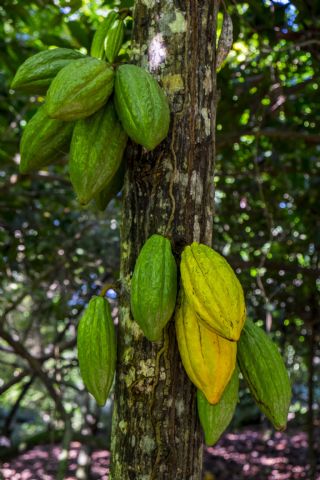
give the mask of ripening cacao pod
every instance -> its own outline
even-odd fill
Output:
[[[98,194],[112,179],[120,166],[127,141],[127,135],[123,129],[118,119],[112,102],[108,102],[108,104],[93,115],[85,119],[80,120],[76,122],[73,132],[70,151],[69,168],[70,178],[78,199],[81,204],[86,204]]]
[[[114,324],[111,315],[110,307],[108,302],[104,297],[94,296],[90,301],[81,319],[78,327],[77,338],[78,357],[81,376],[87,389],[94,397],[99,405],[103,406],[105,403],[112,385],[116,363],[116,336]]]
[[[246,310],[243,292],[241,285],[231,267],[223,257],[208,246],[194,242],[189,246],[184,248],[181,258],[181,275],[183,287],[188,301],[198,316],[201,321],[205,322],[206,326],[211,329],[219,335],[229,340],[234,341],[238,341],[246,316]]]
[[[237,367],[236,367],[229,382],[224,391],[218,403],[214,405],[210,404],[203,393],[198,388],[197,393],[197,405],[200,422],[204,432],[206,445],[211,446],[215,445],[232,420],[238,400],[239,380],[239,373]]]
[[[97,207],[100,211],[104,211],[108,205],[111,200],[116,196],[118,192],[120,192],[123,186],[124,181],[125,169],[125,161],[123,160],[120,165],[120,166],[114,175],[108,183],[99,193],[95,195],[94,199]]]
[[[90,116],[101,108],[107,101],[113,90],[114,80],[114,72],[112,67],[105,62],[91,57],[86,58],[74,61],[62,69],[53,80],[47,93],[46,104],[47,113],[49,117],[67,121],[81,119]]]
[[[23,91],[32,94],[45,94],[51,82],[61,69],[73,61],[76,60],[85,58],[85,56],[79,52],[75,50],[64,48],[56,48],[53,49],[37,53],[26,60],[19,68],[11,84],[11,88]]]
[[[90,51],[90,55],[99,59],[103,59],[105,56],[105,41],[108,31],[112,27],[113,23],[119,19],[119,15],[115,12],[111,11],[99,26],[96,31],[93,38],[91,47]]]
[[[290,382],[285,365],[276,345],[271,340],[263,330],[255,325],[252,321],[247,320],[243,329],[238,345],[238,361],[242,374],[248,385],[251,393],[261,411],[265,414],[277,430],[284,430],[287,423],[287,419],[291,398],[291,389]]]
[[[124,24],[122,18],[117,18],[119,19],[115,20],[109,29],[106,36],[104,45],[106,57],[109,62],[113,63],[118,54],[123,42],[124,32]]]
[[[157,341],[161,339],[162,331],[174,312],[177,289],[177,270],[175,260],[171,250],[170,241],[163,236],[155,234],[150,237],[145,243],[141,250],[135,265],[131,286],[131,310],[134,318],[142,330],[145,336],[151,341]]]
[[[23,132],[20,145],[20,172],[24,174],[34,171],[53,163],[56,160],[62,157],[64,153],[68,150],[74,124],[70,122],[63,122],[59,120],[51,119],[47,115],[43,104],[27,124]]]
[[[115,87],[115,104],[118,115],[123,126],[130,138],[137,143],[142,145],[148,150],[152,150],[167,136],[170,122],[170,115],[168,103],[166,96],[154,78],[148,72],[137,66],[126,64],[119,67],[116,72]]]
[[[210,404],[214,404],[218,403],[226,387],[230,380],[236,365],[236,358],[237,346],[236,342],[231,342],[219,336],[207,328],[204,323],[200,322],[195,312],[189,303],[185,295],[183,288],[181,288],[175,317],[176,333],[179,350],[183,365],[190,379],[195,386],[202,391]]]

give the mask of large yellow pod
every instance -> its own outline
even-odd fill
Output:
[[[175,320],[176,330],[178,345],[183,365],[192,383],[203,392],[209,403],[214,404],[218,403],[233,373],[236,363],[237,344],[224,339],[205,327],[189,304],[182,289],[181,289],[177,306]]]
[[[183,287],[188,301],[199,317],[207,326],[219,335],[229,340],[234,341],[238,340],[246,318],[246,309],[243,291],[240,283],[231,267],[225,259],[219,254],[208,246],[194,242],[183,250],[181,260],[181,274]]]

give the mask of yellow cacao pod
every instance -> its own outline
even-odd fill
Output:
[[[219,254],[208,246],[194,242],[189,246],[185,247],[181,259],[181,277],[184,290],[189,303],[195,311],[201,321],[205,322],[206,326],[219,335],[229,340],[234,341],[238,340],[246,318],[246,309],[243,291],[240,283],[231,267],[225,259]]]
[[[237,344],[226,340],[207,328],[199,320],[196,314],[188,302],[183,290],[181,288],[176,311],[175,321],[177,340],[182,362],[185,369],[190,379],[195,386],[202,391],[210,404],[214,404],[218,403],[231,377],[236,365],[236,360]]]

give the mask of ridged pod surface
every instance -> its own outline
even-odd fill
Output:
[[[196,387],[202,391],[210,404],[214,404],[218,403],[233,373],[236,363],[237,344],[224,339],[207,328],[198,318],[193,309],[188,302],[183,290],[181,287],[175,317],[176,333],[179,350],[183,365],[190,379]]]
[[[112,178],[108,183],[94,198],[97,207],[100,211],[104,211],[108,205],[111,200],[116,196],[118,192],[120,192],[123,186],[124,181],[125,169],[125,161],[123,160],[120,165],[120,166]]]
[[[233,270],[226,260],[219,254],[208,246],[194,242],[189,246],[184,248],[181,258],[181,274],[182,282],[188,301],[199,317],[205,324],[219,335],[229,340],[234,341],[238,340],[246,318],[246,310],[244,297],[242,287]]]
[[[105,55],[105,45],[104,47],[106,37],[109,30],[113,24],[119,17],[117,13],[112,10],[98,27],[94,35],[90,51],[90,55],[99,59],[103,59]]]
[[[106,36],[104,45],[106,57],[109,62],[113,63],[118,54],[123,42],[124,34],[124,25],[123,20],[119,18],[119,19],[115,20],[109,29]]]
[[[70,178],[75,191],[81,204],[86,204],[92,199],[106,186],[116,173],[120,166],[127,141],[127,135],[123,129],[118,119],[112,102],[108,102],[106,106],[88,118],[77,121],[75,125],[72,137],[70,152],[69,167]]]
[[[229,382],[224,391],[219,402],[217,404],[213,405],[208,402],[204,394],[198,389],[197,394],[197,405],[200,422],[204,432],[206,445],[211,446],[215,445],[232,420],[238,400],[239,380],[239,373],[237,367],[236,367]]]
[[[262,329],[258,327],[251,321],[247,320],[238,343],[238,361],[242,374],[248,385],[251,393],[260,409],[268,418],[277,430],[284,430],[287,423],[287,419],[291,398],[291,387],[289,377],[285,365],[277,347]]]
[[[172,316],[175,307],[177,288],[177,270],[175,260],[171,250],[171,245],[168,239],[160,235],[155,234],[150,237],[143,246],[137,259],[132,278],[131,287],[131,310],[134,318],[142,330],[145,336],[151,341],[157,341],[161,339],[163,329]]]
[[[53,163],[57,159],[61,158],[66,151],[68,150],[74,124],[70,122],[66,123],[59,120],[51,119],[47,115],[43,104],[27,124],[23,132],[20,145],[20,154],[21,158],[19,168],[21,173],[25,174],[41,168]]]
[[[62,69],[54,79],[51,84],[47,93],[46,104],[47,113],[49,117],[67,121],[88,117],[101,108],[107,101],[113,90],[114,80],[114,72],[112,67],[105,62],[91,57],[86,58],[74,61]]]
[[[27,59],[19,68],[11,84],[11,88],[23,91],[32,94],[45,94],[51,82],[58,72],[72,61],[85,58],[83,54],[75,50],[64,48],[54,48],[56,49],[47,50],[36,54]]]
[[[148,72],[137,66],[128,64],[119,66],[116,72],[115,87],[115,104],[117,112],[123,126],[130,138],[137,143],[142,145],[148,150],[152,150],[167,136],[170,122],[170,113],[167,99],[164,93],[156,81]]]
[[[102,297],[95,296],[90,301],[79,323],[77,337],[78,356],[80,371],[83,381],[87,389],[94,397],[99,405],[103,406],[108,396],[114,377],[116,362],[116,336],[114,324],[111,315],[110,307],[108,301]]]

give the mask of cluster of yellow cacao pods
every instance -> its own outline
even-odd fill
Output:
[[[222,256],[206,245],[194,243],[185,248],[181,257],[181,281],[180,296],[175,316],[177,339],[182,362],[189,377],[196,387],[201,390],[210,404],[218,403],[232,375],[236,365],[237,344],[246,316],[245,302],[242,287],[230,265]]]
[[[254,399],[263,413],[267,416],[276,429],[283,430],[286,425],[291,396],[291,388],[289,378],[283,361],[276,346],[264,332],[251,321],[246,319],[246,308],[242,287],[230,265],[222,256],[206,245],[193,243],[182,251],[180,270],[181,274],[181,283],[175,318],[178,345],[183,365],[190,379],[198,389],[198,411],[207,444],[213,445],[230,423],[238,400],[238,374],[237,363]]]

